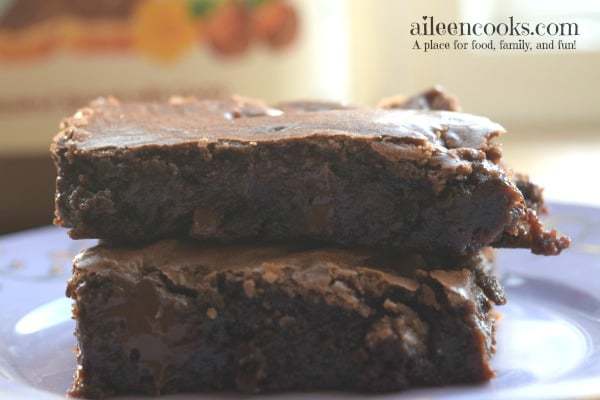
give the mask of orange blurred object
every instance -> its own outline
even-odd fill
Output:
[[[0,31],[0,59],[13,60],[28,60],[47,55],[56,49],[60,43],[60,38],[53,24],[47,23],[42,23],[23,31]]]
[[[209,17],[207,21],[206,32],[206,36],[214,52],[220,55],[235,55],[244,52],[248,47],[251,41],[252,30],[250,24],[250,17],[245,7],[240,3],[236,1],[228,1],[217,8]]]
[[[292,42],[296,35],[298,30],[298,19],[296,11],[287,3],[280,1],[266,1],[257,7],[252,16],[252,26],[254,34],[274,48],[278,48],[286,46]]]
[[[189,13],[184,0],[148,0],[148,1],[140,3],[133,16],[133,35],[135,45],[139,51],[155,59],[163,61],[174,61],[183,53],[191,47],[196,40],[197,35],[195,25]]]

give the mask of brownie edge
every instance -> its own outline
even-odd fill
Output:
[[[158,394],[228,390],[253,393],[292,390],[332,390],[378,392],[394,391],[414,387],[486,381],[494,375],[490,362],[495,346],[494,334],[496,314],[492,305],[505,302],[502,290],[492,273],[489,256],[482,253],[447,268],[417,255],[389,258],[367,250],[307,249],[282,246],[202,246],[173,241],[165,241],[141,248],[112,248],[101,246],[85,250],[76,259],[66,294],[74,300],[73,315],[76,321],[78,367],[71,395],[94,398],[126,394]]]

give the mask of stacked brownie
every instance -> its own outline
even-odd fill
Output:
[[[494,352],[495,306],[506,302],[493,270],[493,247],[527,247],[537,254],[552,255],[569,246],[569,239],[544,229],[537,216],[544,208],[540,188],[503,167],[500,148],[491,141],[504,130],[488,119],[457,112],[457,100],[436,89],[414,98],[385,100],[377,109],[326,102],[291,102],[270,106],[259,101],[237,97],[215,100],[176,97],[165,103],[122,103],[112,98],[100,99],[64,121],[51,149],[58,170],[55,223],[70,228],[71,238],[99,238],[102,243],[77,255],[66,295],[74,299],[78,367],[71,395],[96,398],[129,393],[157,394],[217,390],[265,391],[330,389],[368,391],[391,391],[416,386],[485,381],[494,375],[489,361]]]

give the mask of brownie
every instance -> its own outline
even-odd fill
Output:
[[[378,107],[386,109],[442,110],[449,111],[461,111],[461,106],[458,97],[445,91],[443,87],[437,85],[420,93],[409,97],[398,95],[383,99],[378,103]],[[528,175],[520,173],[513,173],[511,178],[524,197],[527,207],[541,214],[546,214],[547,212],[543,195],[543,188],[531,181]],[[334,101],[304,100],[302,101],[290,101],[277,103],[276,107],[287,112],[309,112],[329,110],[351,109],[358,107],[353,105]]]
[[[386,109],[404,109],[427,110],[461,111],[462,108],[458,97],[446,91],[443,87],[437,85],[420,93],[409,97],[399,95],[383,99],[379,102],[378,107]],[[539,213],[544,214],[548,212],[544,202],[543,191],[541,187],[530,181],[529,177],[525,174],[519,173],[515,173],[512,178],[524,197],[527,207]],[[291,102],[290,109],[318,110],[327,107],[331,109],[349,107],[341,103],[321,102]],[[288,107],[288,102],[283,104]]]
[[[495,375],[489,362],[495,347],[494,335],[496,314],[492,305],[505,303],[502,290],[492,272],[490,252],[443,261],[430,256],[384,254],[370,250],[351,250],[294,246],[213,245],[166,240],[144,247],[115,248],[101,245],[84,251],[76,257],[67,295],[74,300],[73,316],[76,320],[78,370],[70,394],[93,398],[124,394],[162,394],[180,392],[231,390],[253,393],[292,390],[390,391],[425,385],[439,385],[486,381]]]
[[[113,98],[99,99],[64,121],[51,149],[58,170],[55,223],[70,228],[72,238],[98,238],[121,244],[149,242],[160,239],[187,236],[203,240],[269,242],[311,241],[348,246],[361,246],[440,254],[467,254],[490,245],[530,248],[537,254],[556,254],[569,245],[568,239],[542,229],[534,210],[529,209],[523,195],[500,163],[501,151],[492,141],[504,128],[483,117],[444,111],[394,110],[360,107],[345,108],[321,102],[314,112],[297,102],[277,110],[259,101],[235,97],[219,100],[202,100],[178,97],[163,103],[122,103]]]
[[[523,242],[527,243],[531,241],[537,242],[538,250],[533,252],[544,254],[554,251],[557,242],[563,249],[569,245],[569,239],[559,236],[554,232],[546,232],[536,214],[548,214],[543,195],[543,188],[532,182],[526,174],[514,173],[498,160],[497,161],[507,172],[523,196],[528,210],[529,224],[525,224],[528,232],[523,235],[531,239],[524,239],[518,235],[505,235],[495,245],[501,247],[523,247]],[[399,95],[383,99],[378,103],[378,107],[386,109],[440,110],[451,111],[461,111],[462,108],[458,97],[445,91],[443,87],[437,85],[418,94],[408,97]],[[305,105],[305,109],[311,109],[311,105]],[[301,103],[296,103],[295,108],[300,107]],[[340,104],[336,107],[345,107]]]

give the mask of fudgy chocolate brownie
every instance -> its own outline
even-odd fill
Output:
[[[440,110],[451,111],[461,111],[461,106],[458,98],[452,94],[448,93],[440,86],[435,86],[416,95],[408,97],[399,95],[383,99],[378,103],[378,107],[386,109]],[[543,189],[539,186],[532,182],[526,174],[514,173],[511,178],[524,197],[527,207],[539,213],[544,214],[548,212],[543,197]],[[306,100],[302,101],[291,101],[278,103],[276,107],[284,111],[307,112],[348,109],[356,108],[357,106],[338,102],[328,101],[317,101]]]
[[[64,121],[51,149],[58,169],[55,223],[70,228],[72,238],[99,238],[121,243],[149,242],[156,239],[186,236],[230,242],[242,240],[277,242],[310,240],[329,243],[403,249],[425,253],[451,254],[475,252],[490,243],[529,248],[540,254],[557,254],[568,245],[568,239],[544,230],[519,190],[499,163],[501,152],[492,141],[504,129],[486,118],[452,112],[333,107],[322,102],[315,112],[298,103],[288,103],[286,112],[256,101],[235,97],[223,100],[201,100],[177,97],[166,103],[121,103],[114,99],[99,99]]]
[[[413,96],[407,97],[400,95],[387,98],[380,101],[377,107],[388,109],[438,110],[453,111],[461,111],[462,108],[458,98],[452,94],[446,92],[444,88],[440,86],[435,86]],[[543,214],[547,212],[543,196],[543,188],[530,181],[527,175],[516,172],[512,178],[516,185],[523,195],[528,208]],[[340,109],[348,106],[339,103],[323,102],[292,102],[283,104],[295,110],[302,108],[306,110],[333,109]]]
[[[367,250],[315,249],[287,246],[202,245],[170,240],[139,248],[96,247],[84,251],[74,260],[74,271],[66,293],[75,300],[73,312],[77,322],[78,360],[79,365],[71,392],[74,396],[95,397],[131,393],[157,394],[219,390],[238,390],[247,392],[331,389],[369,391],[401,390],[408,387],[485,381],[494,375],[489,361],[494,349],[495,304],[505,303],[502,290],[491,271],[489,252],[459,259],[441,261],[416,255],[390,256]]]

